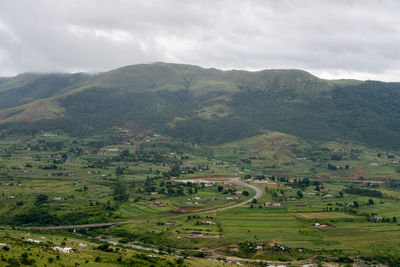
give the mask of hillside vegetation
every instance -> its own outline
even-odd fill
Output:
[[[10,78],[1,78],[0,83],[0,129],[3,134],[49,130],[62,131],[74,136],[88,136],[128,124],[138,129],[150,130],[195,143],[204,144],[220,144],[254,136],[265,130],[279,131],[309,140],[333,140],[349,141],[366,145],[391,149],[400,149],[400,83],[387,83],[375,81],[332,81],[320,79],[306,72],[299,70],[266,70],[257,72],[237,71],[223,71],[215,69],[206,69],[195,66],[161,63],[143,65],[133,65],[94,75],[80,74],[23,74]]]

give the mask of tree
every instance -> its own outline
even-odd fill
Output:
[[[302,198],[303,197],[303,193],[301,191],[297,191],[297,194],[299,198]]]
[[[41,205],[47,202],[48,200],[48,196],[44,194],[40,194],[36,196],[35,206],[36,205]]]
[[[119,201],[125,201],[129,199],[129,194],[128,189],[125,183],[119,182],[115,185],[114,194],[114,200]]]
[[[126,149],[124,150],[120,153],[121,158],[122,157],[126,157],[130,156],[130,153],[128,149]]]
[[[359,207],[359,203],[356,201],[353,202],[353,207],[358,208]]]
[[[222,186],[218,186],[218,192],[222,192],[223,188]]]
[[[374,200],[373,199],[369,199],[368,204],[370,205],[374,205]]]
[[[123,174],[123,168],[122,168],[118,166],[115,170],[115,174],[118,176]]]
[[[35,261],[34,259],[30,259],[28,254],[29,253],[25,252],[21,254],[20,259],[20,263],[22,263],[24,265],[32,265],[36,262]],[[17,266],[16,264],[15,266]]]
[[[243,191],[243,193],[241,193],[245,196],[248,196],[249,194],[249,192],[247,191]]]
[[[304,178],[301,183],[302,183],[303,186],[306,187],[310,186],[310,182],[309,178]]]
[[[172,176],[176,176],[177,178],[180,174],[180,168],[179,164],[175,164],[171,167],[170,174]]]

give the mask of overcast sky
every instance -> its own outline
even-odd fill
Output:
[[[274,68],[294,68],[303,69],[323,78],[377,79],[391,81],[400,81],[400,1],[352,0],[300,0],[253,0],[144,0],[140,1],[130,0],[0,0],[0,76],[13,75],[20,72],[89,71],[104,71],[126,65],[159,61],[191,64],[224,69],[241,69],[254,70]]]

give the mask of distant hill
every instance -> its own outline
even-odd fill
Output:
[[[400,149],[400,83],[387,83],[375,81],[335,80],[327,80],[321,79],[301,70],[267,70],[252,72],[235,70],[225,71],[214,69],[206,69],[190,65],[156,63],[128,66],[95,75],[83,74],[22,74],[15,77],[0,79],[0,129],[3,134],[31,132],[46,130],[60,130],[76,136],[97,134],[113,127],[120,127],[128,123],[138,128],[151,129],[178,138],[198,143],[216,144],[249,137],[257,134],[264,129],[283,132],[309,140],[338,140],[355,142],[390,149]]]

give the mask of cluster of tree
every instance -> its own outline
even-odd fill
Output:
[[[383,198],[384,196],[382,192],[377,190],[373,190],[361,188],[353,186],[346,187],[346,188],[342,190],[346,193],[359,195],[363,196],[367,196],[379,198]]]
[[[87,168],[105,168],[112,165],[112,159],[108,157],[107,157],[103,159],[88,158],[87,161],[86,169]]]
[[[398,222],[398,218],[396,217],[389,218],[381,217],[376,215],[372,215],[367,218],[369,220],[367,221],[374,222],[387,222],[396,223]]]
[[[338,154],[333,154],[332,156],[331,154],[330,160],[338,161],[342,160],[342,155]]]
[[[38,167],[39,169],[48,170],[54,170],[58,169],[58,166],[57,165],[53,163],[54,164],[46,165],[39,165]]]
[[[2,253],[1,256],[1,262],[8,265],[3,265],[6,266],[17,266],[26,265],[31,266],[35,265],[36,262],[35,259],[29,257],[29,255],[27,252],[23,252],[19,257],[14,257],[6,258]],[[4,248],[3,246],[3,251],[8,251],[10,250],[9,247],[5,246]]]
[[[300,188],[303,190],[310,186],[311,184],[310,180],[308,179],[310,178],[306,178],[302,179],[294,179],[293,183],[287,184],[290,185],[291,187]]]
[[[122,151],[118,156],[114,156],[111,161],[118,162],[147,162],[156,164],[159,163],[167,163],[171,161],[166,157],[159,151],[144,151],[141,146],[141,150],[134,152],[136,153],[132,153],[127,149]]]
[[[41,207],[35,207],[23,212],[25,213],[18,214],[11,218],[9,218],[10,220],[5,219],[4,221],[12,225],[36,225],[40,226],[53,225],[57,225],[80,224],[89,223],[89,221],[94,219],[92,214],[84,212],[78,212],[67,214],[61,215],[51,214],[47,208]]]
[[[113,199],[116,201],[120,202],[127,201],[129,198],[129,193],[127,184],[123,182],[119,181],[114,184]]]
[[[328,163],[327,169],[328,168],[330,170],[339,170],[346,169],[346,170],[350,169],[350,165],[348,165],[346,164],[344,168],[341,166],[331,165],[333,164]]]

